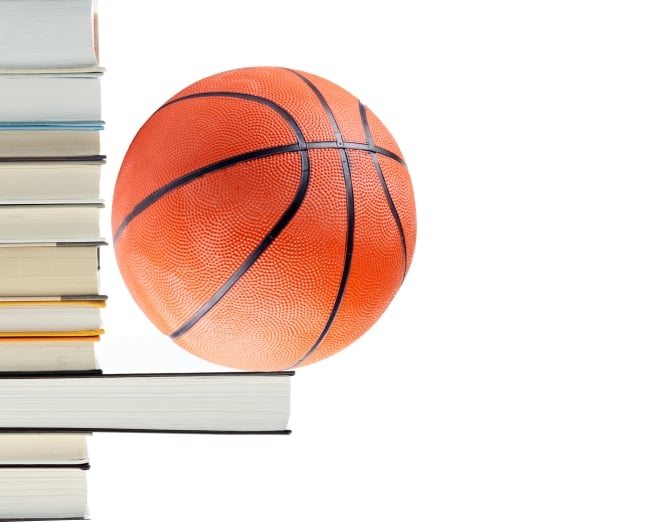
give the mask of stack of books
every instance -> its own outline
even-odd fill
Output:
[[[96,5],[93,0],[0,0],[0,370],[3,381],[58,375],[101,375],[94,348],[102,333],[101,313],[107,298],[100,293],[99,274],[100,247],[106,244],[99,228],[104,201],[100,198],[100,174],[105,159],[100,150],[100,132],[103,128],[100,83],[104,70],[99,66]],[[17,425],[0,432],[0,519],[86,518],[86,471],[89,465],[86,443],[90,432],[58,430],[36,430]]]

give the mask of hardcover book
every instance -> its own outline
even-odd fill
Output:
[[[290,409],[290,381],[293,371],[279,372],[168,373],[138,374],[81,374],[0,376],[0,431],[98,431],[218,433],[287,434]]]

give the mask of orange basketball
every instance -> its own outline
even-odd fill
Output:
[[[222,72],[193,83],[166,102],[143,125],[127,150],[115,186],[112,210],[113,243],[120,272],[133,298],[156,327],[189,352],[220,365],[241,370],[271,371],[297,368],[327,358],[354,342],[376,322],[398,291],[410,266],[416,239],[415,202],[409,173],[397,143],[377,117],[348,91],[314,74],[277,67],[253,67]]]

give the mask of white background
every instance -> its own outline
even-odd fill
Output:
[[[103,188],[108,207],[121,160],[134,134],[154,110],[183,87],[210,74],[243,66],[276,65],[301,69],[331,79],[357,96],[381,118],[400,144],[412,175],[418,214],[418,238],[412,269],[388,310],[360,340],[332,358],[298,370],[294,380],[290,437],[95,434],[91,439],[90,512],[95,522],[143,520],[314,521],[402,520],[447,522],[508,521],[646,521],[650,519],[650,378],[650,73],[650,14],[643,1],[512,1],[396,2],[336,0],[325,3],[285,0],[236,2],[185,0],[177,2],[99,2],[104,115],[103,152],[108,155]],[[97,348],[104,371],[182,371],[222,369],[189,355],[156,332],[133,303],[120,280],[110,246],[103,251],[103,291],[110,296],[104,319],[107,334]],[[108,208],[104,233],[110,237]]]

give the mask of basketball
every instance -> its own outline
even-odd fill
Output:
[[[349,346],[373,326],[391,303],[409,270],[416,242],[416,208],[410,174],[397,142],[375,114],[345,89],[313,73],[277,67],[251,67],[222,72],[193,83],[168,100],[139,129],[124,156],[114,188],[112,204],[113,247],[119,271],[130,294],[152,323],[181,347],[199,357],[225,367],[253,371],[288,370],[315,363]]]

